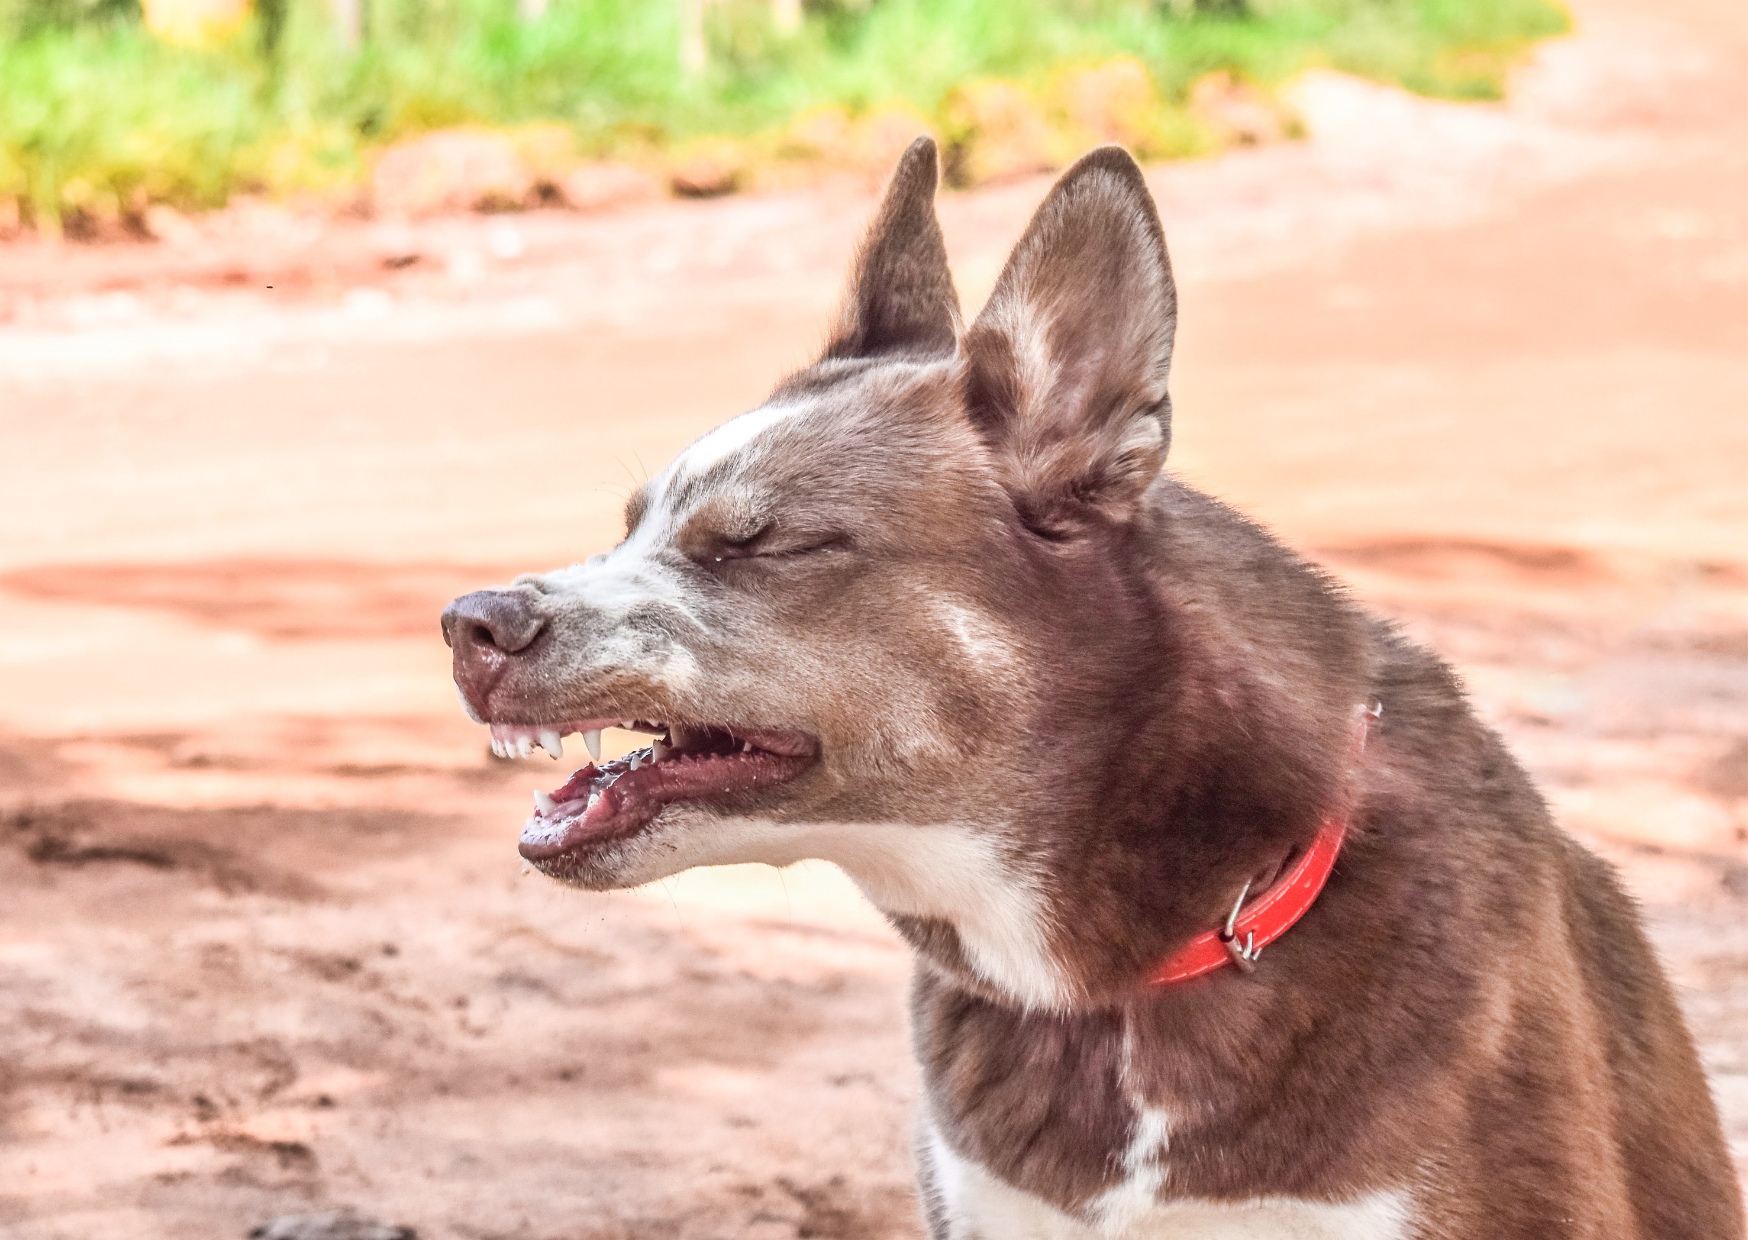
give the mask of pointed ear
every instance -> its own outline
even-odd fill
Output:
[[[1122,148],[1110,146],[1089,153],[1064,174],[1039,209],[1011,255],[988,302],[962,339],[968,414],[994,454],[1001,479],[1025,522],[1038,533],[1060,539],[1091,518],[1128,519],[1163,465],[1169,443],[1170,407],[1167,385],[1176,315],[1175,288],[1159,219],[1138,165]]]
[[[822,359],[861,358],[889,356],[942,357],[953,354],[961,322],[958,298],[949,273],[943,238],[934,210],[937,169],[936,145],[931,137],[919,137],[903,155],[886,192],[885,199],[861,246],[838,322]]]

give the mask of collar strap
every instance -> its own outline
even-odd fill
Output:
[[[1243,893],[1223,928],[1198,934],[1165,961],[1150,977],[1150,984],[1163,985],[1184,981],[1207,973],[1233,962],[1248,973],[1261,949],[1284,934],[1309,910],[1325,884],[1341,847],[1348,824],[1345,817],[1325,819],[1311,846],[1286,876],[1274,884],[1246,908],[1242,907]]]
[[[1273,884],[1248,907],[1244,906],[1249,883],[1240,893],[1222,928],[1197,935],[1162,963],[1149,978],[1150,985],[1167,985],[1197,977],[1232,963],[1248,974],[1262,948],[1279,938],[1307,912],[1320,893],[1335,864],[1348,827],[1347,815],[1326,817],[1308,850],[1285,876]],[[1369,724],[1381,717],[1382,702],[1356,708],[1357,720],[1350,751],[1350,764],[1356,765],[1365,748]]]

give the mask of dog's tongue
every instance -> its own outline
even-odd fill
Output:
[[[780,733],[754,734],[766,744],[792,750],[786,753],[748,743],[740,751],[732,748],[684,752],[669,749],[658,762],[649,748],[599,765],[591,764],[577,770],[562,787],[543,797],[538,794],[536,812],[526,821],[518,847],[523,857],[538,864],[581,846],[598,844],[634,833],[648,825],[669,804],[684,800],[718,800],[724,796],[766,788],[793,778],[814,762],[814,749],[808,742]]]
[[[562,787],[551,792],[546,805],[538,805],[535,813],[524,823],[519,850],[526,859],[538,861],[558,854],[587,836],[604,839],[637,828],[659,811],[660,804],[646,806],[648,812],[639,822],[636,815],[626,816],[628,789],[616,790],[617,785],[631,774],[627,761],[621,759],[605,764],[606,770],[591,763],[577,770]]]
[[[603,773],[595,764],[588,764],[574,772],[570,779],[560,788],[555,790],[550,794],[553,801],[557,803],[585,799]]]

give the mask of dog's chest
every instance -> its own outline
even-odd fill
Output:
[[[1125,1152],[1125,1179],[1098,1197],[1077,1217],[996,1178],[986,1168],[953,1152],[936,1132],[925,1132],[921,1152],[924,1182],[931,1187],[934,1240],[1403,1240],[1410,1235],[1410,1205],[1402,1193],[1378,1193],[1349,1202],[1333,1203],[1276,1197],[1238,1203],[1158,1200],[1164,1173],[1145,1146],[1153,1136],[1154,1125],[1144,1118],[1131,1149]]]
[[[920,972],[912,1011],[927,1090],[918,1149],[920,1179],[930,1204],[934,1240],[1377,1240],[1403,1240],[1411,1234],[1411,1200],[1405,1191],[1344,1191],[1349,1174],[1316,1175],[1328,1190],[1303,1197],[1283,1189],[1280,1168],[1283,1160],[1302,1173],[1304,1152],[1275,1132],[1269,1150],[1250,1157],[1253,1141],[1272,1135],[1254,1125],[1222,1125],[1211,1117],[1244,1109],[1244,1098],[1228,1089],[1210,1094],[1206,1046],[1176,1056],[1200,1066],[1174,1087],[1138,1089],[1143,1062],[1158,1068],[1159,1052],[1123,1013],[1107,1010],[1062,1017],[1025,1013],[979,1000]],[[1176,1093],[1201,1119],[1187,1125],[1153,1100]]]

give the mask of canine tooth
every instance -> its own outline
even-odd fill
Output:
[[[753,746],[747,741],[743,741],[741,752],[745,753],[749,753],[753,751]]]
[[[542,816],[553,813],[556,808],[556,803],[550,795],[540,789],[536,788],[533,792],[533,798],[537,810]]]
[[[669,747],[659,740],[651,746],[651,763],[662,762],[666,758],[670,751]]]
[[[542,746],[551,756],[555,761],[563,757],[562,739],[558,731],[551,729],[541,730],[539,737],[539,741]]]
[[[598,763],[601,757],[601,751],[600,730],[588,730],[583,733],[583,742],[593,762]]]
[[[640,755],[634,752],[630,757],[629,769],[632,771],[638,770],[640,766]]]

